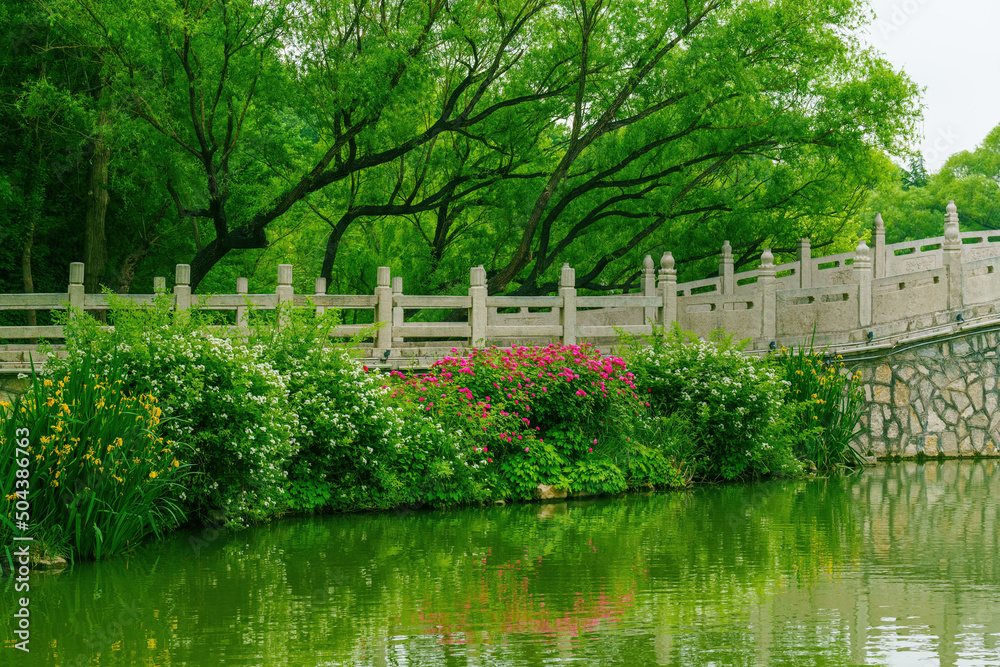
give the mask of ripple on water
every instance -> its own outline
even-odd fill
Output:
[[[1000,467],[993,461],[886,465],[847,477],[703,488],[694,491],[533,505],[294,519],[236,533],[223,532],[194,549],[188,534],[144,548],[124,560],[84,565],[62,575],[41,576],[32,582],[33,653],[18,664],[65,664],[80,654],[98,665],[540,665],[549,664],[624,665],[1000,665],[1000,501]],[[0,629],[6,651],[13,640],[8,623]],[[134,617],[123,615],[134,602]]]

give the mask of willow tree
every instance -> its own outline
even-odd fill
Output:
[[[693,260],[727,233],[741,261],[748,261],[763,243],[780,243],[811,227],[831,237],[872,181],[872,153],[899,150],[915,119],[914,85],[849,37],[864,19],[862,0],[506,0],[164,0],[137,7],[126,0],[41,0],[76,49],[91,51],[107,95],[172,146],[162,178],[149,186],[167,191],[192,240],[192,282],[196,285],[232,250],[267,247],[269,225],[296,209],[329,223],[324,272],[332,272],[343,240],[357,222],[369,219],[415,221],[436,263],[461,250],[461,234],[474,219],[494,241],[491,254],[470,258],[488,265],[491,291],[546,289],[560,260],[573,258],[580,285],[600,289],[627,284],[638,253],[669,247]]]
[[[884,154],[905,152],[917,114],[914,84],[848,36],[865,21],[863,2],[791,2],[611,3],[578,1],[548,5],[546,19],[560,37],[551,50],[533,54],[527,44],[522,60],[531,56],[536,75],[555,72],[570,85],[554,96],[508,107],[511,111],[441,135],[350,184],[328,245],[324,272],[332,269],[332,253],[351,223],[368,217],[382,220],[382,234],[365,234],[390,248],[401,224],[413,229],[394,249],[425,248],[428,271],[435,272],[449,252],[461,261],[486,264],[492,291],[545,292],[554,289],[561,262],[577,267],[577,286],[596,290],[621,289],[636,285],[642,255],[672,250],[683,263],[716,257],[721,240],[731,240],[739,267],[757,260],[764,246],[791,253],[799,236],[812,236],[815,248],[832,243],[861,209],[873,185],[886,177]],[[483,94],[487,105],[514,94],[500,85]],[[434,101],[420,115],[433,118]],[[447,276],[430,283],[447,287]]]
[[[489,3],[398,0],[394,2],[268,2],[217,0],[154,3],[137,15],[131,3],[85,0],[56,0],[46,3],[53,19],[63,25],[75,48],[91,50],[102,65],[106,84],[133,114],[171,141],[186,167],[162,183],[174,200],[178,217],[189,219],[198,249],[191,260],[194,286],[231,250],[267,246],[266,226],[312,195],[400,159],[444,133],[468,129],[509,108],[540,102],[564,92],[569,84],[560,70],[540,73],[525,56],[552,49],[536,34],[553,8],[541,0]],[[512,95],[486,95],[501,85]],[[300,141],[303,128],[312,141]]]
[[[553,164],[524,219],[516,248],[489,280],[492,290],[503,290],[516,281],[520,292],[537,291],[545,275],[552,281],[558,261],[573,256],[579,286],[599,289],[627,287],[642,251],[671,249],[684,260],[717,253],[720,240],[731,238],[738,263],[748,263],[766,244],[791,249],[794,237],[818,234],[818,244],[827,243],[863,204],[865,194],[880,174],[879,152],[900,153],[912,134],[916,113],[914,84],[849,36],[866,18],[864,2],[826,0],[617,3],[575,1],[567,18],[577,39],[575,88],[562,142],[553,145]]]

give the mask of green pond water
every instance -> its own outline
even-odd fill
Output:
[[[291,519],[240,532],[204,530],[179,534],[111,562],[83,565],[59,574],[30,575],[30,654],[13,649],[14,582],[0,580],[0,665],[664,665],[1000,665],[1000,460],[890,464],[846,477],[695,489],[689,492],[637,495],[565,503]]]

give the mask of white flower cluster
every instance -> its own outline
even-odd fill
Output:
[[[166,327],[149,330],[140,344],[121,342],[98,351],[75,349],[74,354],[90,354],[95,369],[104,374],[127,378],[131,390],[156,396],[164,412],[163,433],[169,439],[191,448],[202,473],[192,483],[193,495],[205,504],[220,504],[230,516],[238,520],[265,516],[279,508],[283,502],[286,473],[283,464],[295,451],[293,432],[297,425],[296,415],[286,409],[287,378],[266,359],[264,347],[248,347],[227,338],[204,335],[184,335]]]

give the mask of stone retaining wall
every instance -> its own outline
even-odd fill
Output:
[[[1000,366],[1000,332],[995,328],[965,333],[906,347],[869,359],[858,353],[844,359],[847,368],[861,373],[867,405],[861,422],[866,431],[860,438],[861,450],[866,454],[881,457],[915,457],[919,455],[957,457],[1000,456],[1000,413],[998,409],[998,374]]]
[[[11,400],[16,395],[21,394],[28,390],[31,381],[25,378],[20,378],[14,375],[6,375],[0,374],[0,400],[7,401]]]

